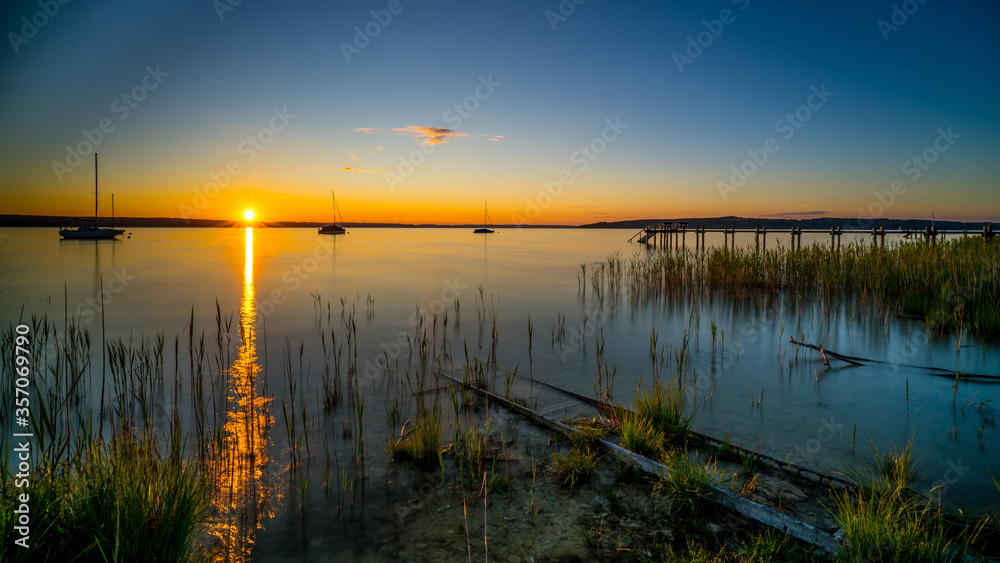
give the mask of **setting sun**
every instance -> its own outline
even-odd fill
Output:
[[[243,216],[244,220],[250,221],[254,219],[255,217],[255,212],[252,210],[247,209],[249,210],[244,211]]]

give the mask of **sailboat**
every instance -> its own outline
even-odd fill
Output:
[[[335,200],[335,192],[332,191],[334,216],[334,220],[332,224],[323,226],[317,229],[319,234],[348,234],[344,227],[337,225],[336,220],[338,211]]]
[[[120,229],[114,228],[114,222],[112,216],[112,227],[108,228],[98,227],[98,156],[95,152],[95,213],[93,226],[83,226],[72,229],[62,229],[58,232],[63,239],[114,239],[125,232],[125,229]]]
[[[488,228],[493,226],[491,220],[489,219],[488,212],[486,208],[486,204],[484,201],[484,228],[478,228],[473,231],[476,234],[487,234],[494,233],[494,229]]]

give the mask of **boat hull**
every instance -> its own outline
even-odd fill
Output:
[[[121,229],[90,227],[80,227],[75,229],[63,229],[59,231],[60,236],[65,239],[88,239],[92,240],[113,239],[120,235],[124,234],[125,230]]]
[[[494,233],[494,230],[490,229],[482,228],[478,229],[475,229],[473,232],[476,234],[487,234]]]
[[[330,234],[334,235],[341,234],[346,234],[346,229],[340,226],[334,225],[329,225],[318,228],[318,234]]]

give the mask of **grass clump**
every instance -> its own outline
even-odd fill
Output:
[[[969,552],[966,546],[974,543],[977,529],[965,529],[958,532],[957,537],[949,533],[944,512],[935,504],[922,500],[915,501],[905,500],[900,494],[879,492],[867,490],[856,497],[845,491],[836,497],[837,521],[844,533],[845,540],[837,554],[838,562],[877,561],[892,563],[947,563],[964,561]]]
[[[441,418],[437,405],[430,409],[424,408],[419,411],[414,425],[409,431],[405,431],[399,438],[389,444],[390,453],[394,460],[409,461],[420,467],[428,468],[437,466],[440,462]]]
[[[14,546],[15,535],[10,512],[5,510],[3,518],[3,546],[0,550],[0,558],[6,561],[107,561],[193,561],[205,559],[212,555],[198,542],[205,530],[212,499],[209,478],[200,465],[160,454],[155,441],[125,432],[109,443],[92,442],[82,449],[79,457],[69,463],[40,467],[34,472],[30,487],[31,529],[29,549]],[[3,489],[4,503],[12,507],[15,496],[25,491],[8,486]]]
[[[669,443],[676,443],[686,438],[689,432],[690,419],[684,415],[686,396],[685,388],[679,379],[665,383],[658,378],[650,387],[640,383],[633,392],[633,411],[620,406],[614,409],[613,418],[623,447],[637,454],[656,459],[661,456]]]
[[[557,453],[553,454],[554,471],[564,484],[572,488],[579,482],[589,477],[596,467],[598,459],[596,451],[588,446],[578,447],[574,446],[566,456]]]
[[[634,411],[636,415],[650,422],[655,429],[663,434],[665,439],[669,440],[687,437],[690,420],[684,416],[686,397],[685,387],[678,381],[672,380],[664,383],[661,379],[657,379],[650,388],[640,384],[633,392]]]
[[[617,429],[623,447],[640,455],[653,458],[657,457],[662,450],[664,443],[663,434],[656,429],[651,421],[635,414],[621,409],[617,417]]]
[[[693,516],[697,515],[703,507],[710,503],[714,488],[721,483],[721,477],[713,464],[699,462],[687,454],[683,453],[677,455],[669,456],[664,460],[667,470],[660,478],[656,486],[657,491],[666,496],[670,501],[672,511],[680,515]]]
[[[911,496],[916,483],[917,467],[917,460],[913,452],[911,441],[901,448],[891,444],[886,450],[880,452],[874,445],[869,442],[869,446],[872,452],[871,456],[862,458],[861,467],[845,466],[844,474],[863,488],[869,491],[882,495],[893,494]]]

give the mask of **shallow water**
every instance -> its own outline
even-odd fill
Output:
[[[247,480],[268,483],[255,493],[269,496],[253,546],[244,546],[256,558],[276,561],[291,553],[330,553],[331,548],[376,550],[394,524],[393,508],[405,505],[414,477],[395,477],[383,454],[390,400],[402,398],[403,420],[413,413],[401,382],[421,371],[418,351],[409,350],[420,332],[432,335],[431,350],[449,349],[459,370],[467,354],[484,360],[491,346],[494,314],[498,360],[506,367],[591,395],[601,349],[604,365],[616,366],[615,399],[626,402],[639,377],[651,377],[650,342],[652,329],[665,357],[661,373],[672,374],[676,351],[688,333],[688,374],[697,374],[694,429],[790,460],[829,471],[868,449],[867,440],[880,449],[912,440],[925,490],[940,484],[944,504],[977,508],[1000,501],[989,473],[1000,468],[996,424],[988,422],[999,386],[937,377],[907,366],[852,367],[833,359],[828,370],[816,353],[788,344],[790,336],[843,354],[1000,376],[1000,344],[947,335],[927,335],[919,322],[867,315],[846,305],[796,304],[787,299],[631,300],[604,292],[603,308],[590,280],[596,262],[617,250],[626,258],[645,249],[625,242],[632,232],[611,230],[547,229],[503,230],[487,237],[459,229],[353,229],[347,236],[323,237],[311,229],[257,229],[135,229],[130,239],[112,242],[59,241],[54,229],[8,229],[0,245],[0,320],[5,324],[45,313],[61,327],[65,310],[78,317],[99,343],[102,327],[107,339],[165,335],[167,376],[174,377],[174,338],[180,343],[179,376],[188,379],[187,328],[193,309],[196,340],[203,331],[212,357],[217,306],[232,323],[222,361],[261,395],[249,401],[231,389],[229,401],[217,396],[218,415],[236,427],[268,403],[271,408],[261,436],[240,436],[244,447],[260,449],[254,466],[242,468]],[[328,343],[332,329],[343,346],[352,314],[356,329],[357,365],[365,396],[364,422],[369,476],[364,493],[356,492],[353,512],[324,466],[349,471],[353,438],[342,438],[344,426],[357,427],[346,401],[332,410],[321,409],[322,331]],[[286,386],[285,360],[298,384],[297,401],[306,407],[313,462],[292,477],[280,403]],[[192,402],[162,394],[157,404],[163,418],[176,409],[188,424],[193,417]],[[538,409],[558,407],[560,398],[540,397]],[[302,475],[307,475],[306,502],[300,502]],[[708,235],[708,245],[721,245],[722,235]],[[529,363],[528,317],[534,328]],[[736,244],[753,244],[753,235],[742,235]],[[252,338],[240,344],[240,324]],[[772,234],[768,247],[787,242]],[[814,242],[829,245],[828,236],[815,235]],[[580,264],[589,264],[584,279],[580,280]],[[386,376],[386,363],[399,371]],[[719,330],[713,345],[711,323]]]

